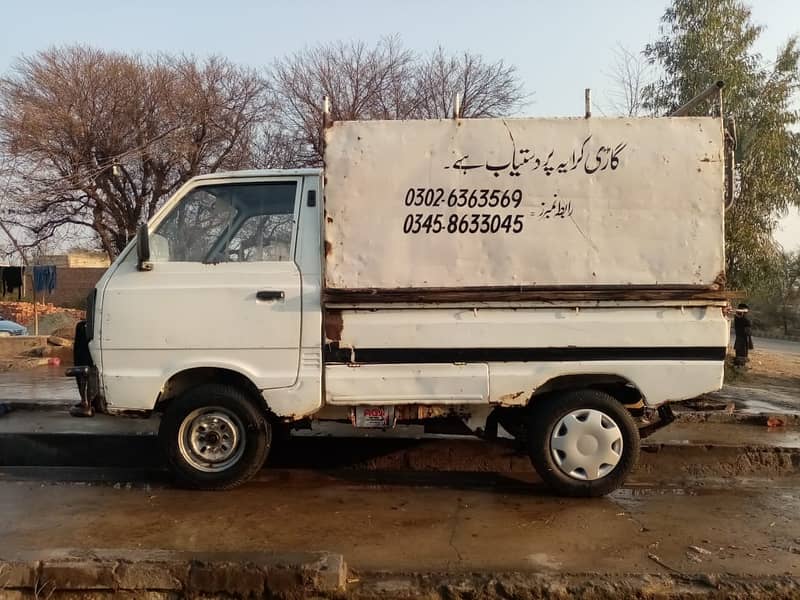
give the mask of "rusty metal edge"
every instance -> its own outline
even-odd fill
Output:
[[[402,302],[431,303],[473,301],[477,302],[558,301],[562,300],[585,301],[638,301],[642,300],[665,301],[725,301],[739,296],[739,292],[699,286],[614,286],[550,286],[471,287],[465,288],[398,288],[394,289],[354,288],[344,289],[328,288],[323,291],[323,303],[397,303]]]

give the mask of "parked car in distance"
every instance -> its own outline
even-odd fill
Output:
[[[15,322],[6,319],[0,314],[0,337],[19,336],[24,336],[29,334],[27,328]]]

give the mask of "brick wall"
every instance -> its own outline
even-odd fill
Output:
[[[57,268],[57,285],[52,294],[46,294],[38,300],[60,306],[79,308],[83,309],[86,297],[106,270],[105,268],[66,268]],[[32,274],[26,270],[26,298],[31,299],[32,281]],[[10,295],[5,299],[12,299]],[[13,298],[16,299],[16,293]]]

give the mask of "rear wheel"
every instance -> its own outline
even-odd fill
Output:
[[[178,483],[186,487],[211,490],[230,489],[245,482],[254,476],[263,465],[270,449],[271,429],[267,419],[240,389],[226,385],[208,384],[192,388],[168,405],[160,424],[159,439],[169,466]]]
[[[622,485],[638,460],[640,439],[637,426],[627,409],[612,396],[596,390],[587,389],[554,394],[539,400],[533,399],[528,430],[528,446],[531,462],[542,479],[560,495],[592,497],[606,495]]]

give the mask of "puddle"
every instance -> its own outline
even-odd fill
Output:
[[[627,483],[626,487],[616,490],[609,495],[609,499],[619,501],[658,496],[697,496],[711,493],[711,490],[705,490],[701,488],[674,487],[666,486],[662,484],[639,484]]]

